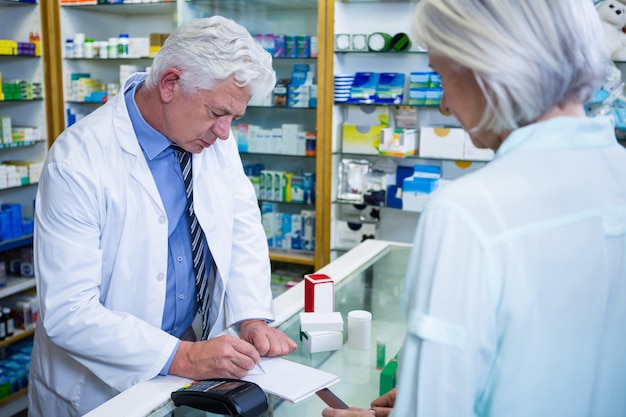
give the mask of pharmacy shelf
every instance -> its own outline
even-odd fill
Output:
[[[186,0],[185,3],[194,4],[202,6],[210,6],[219,9],[233,12],[262,10],[273,11],[294,11],[310,9],[317,9],[318,5],[318,0],[255,0],[254,2],[242,0]]]
[[[0,0],[0,5],[5,5],[24,6],[37,6],[37,2],[25,2],[13,0]]]
[[[270,260],[274,262],[279,262],[296,264],[310,266],[315,266],[315,260],[314,253],[310,252],[294,251],[281,250],[272,248],[270,251]]]
[[[34,334],[35,329],[36,328],[32,327],[26,330],[15,329],[13,335],[1,341],[0,342],[0,349],[13,343],[31,336]]]
[[[36,284],[34,279],[29,277],[23,277],[7,276],[7,281],[6,286],[0,287],[0,299],[19,293],[26,290],[35,288]]]
[[[168,1],[148,3],[127,3],[105,4],[78,4],[62,3],[61,7],[71,8],[79,10],[96,11],[99,13],[104,13],[124,15],[164,14],[171,14],[176,8],[176,0]]]
[[[13,415],[18,412],[27,408],[28,402],[27,392],[28,392],[27,388],[24,388],[1,400],[0,401],[0,411],[2,411],[4,416],[9,416]]]
[[[29,141],[25,141],[10,143],[0,143],[0,149],[10,149],[28,147],[34,146],[41,143],[46,143],[45,139],[38,139],[40,140]]]

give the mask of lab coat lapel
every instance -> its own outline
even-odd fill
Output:
[[[214,146],[198,154],[193,154],[192,160],[193,166],[193,183],[194,207],[196,215],[205,234],[206,239],[218,270],[217,280],[227,281],[232,247],[232,219],[228,218],[232,215],[232,192],[229,188],[226,170],[221,170]]]
[[[165,213],[163,204],[155,182],[141,149],[130,120],[126,106],[124,94],[117,94],[114,99],[115,100],[114,115],[114,127],[115,133],[121,147],[130,159],[131,169],[130,174],[147,193],[155,205],[160,209],[162,213]],[[132,88],[127,82],[125,89]]]

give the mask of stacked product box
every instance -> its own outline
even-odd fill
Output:
[[[300,336],[304,349],[310,353],[338,350],[343,346],[343,318],[340,312],[334,311],[334,281],[327,274],[305,274],[304,297],[305,301],[304,310],[299,316],[300,322]]]
[[[315,132],[307,132],[301,124],[294,124],[284,123],[280,127],[268,128],[253,124],[240,124],[233,126],[233,132],[237,141],[239,152],[244,153],[265,153],[302,156],[307,155],[307,143],[312,140],[315,141],[316,137]]]
[[[439,106],[443,91],[441,87],[441,80],[439,74],[435,72],[411,72],[409,80],[409,104],[419,106]]]
[[[251,179],[253,183],[258,183],[258,191],[257,195],[260,200],[265,200],[313,205],[315,202],[315,174],[311,173],[306,173],[298,175],[291,172],[276,170],[262,169],[258,170],[259,174],[258,181]],[[248,168],[248,171],[255,172],[258,165],[253,168]]]
[[[32,341],[28,340],[24,340],[12,344],[6,347],[4,358],[0,360],[0,400],[4,399],[28,386],[28,377],[30,362],[30,358],[32,350]]]
[[[40,99],[43,97],[42,92],[42,87],[41,83],[17,79],[19,80],[5,80],[2,84],[2,93],[5,100],[31,100]]]
[[[263,202],[261,206],[262,220],[269,247],[272,248],[288,250],[300,250],[312,252],[315,250],[315,212],[311,210],[302,210],[298,213],[284,213],[279,211],[274,203]]]
[[[316,107],[317,99],[317,87],[314,83],[314,72],[311,66],[307,64],[299,64],[294,66],[288,87],[287,103],[287,107],[305,108]]]
[[[316,58],[318,51],[318,40],[317,36],[305,35],[264,34],[255,34],[254,37],[261,46],[275,58]]]
[[[21,204],[3,203],[0,207],[0,241],[5,241],[21,237],[23,235],[22,222],[22,209]]]

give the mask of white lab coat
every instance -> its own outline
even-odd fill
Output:
[[[407,337],[399,358],[398,394],[392,416],[482,417],[575,416],[626,416],[626,180],[626,151],[616,142],[612,122],[606,118],[574,118],[560,117],[515,130],[503,143],[492,162],[485,167],[438,189],[427,203],[419,221],[406,282],[408,306]]]
[[[168,220],[158,191],[131,124],[122,93],[70,128],[57,139],[49,152],[41,177],[35,214],[35,269],[40,312],[34,342],[29,385],[30,416],[76,416],[84,414],[123,390],[157,375],[173,352],[178,340],[160,329],[165,301],[168,248]],[[212,336],[239,321],[250,318],[273,319],[268,248],[253,187],[244,173],[233,135],[226,141],[218,140],[214,145],[193,157],[194,202],[196,214],[205,234],[217,267],[211,310]],[[146,76],[139,73],[127,81],[124,91]]]

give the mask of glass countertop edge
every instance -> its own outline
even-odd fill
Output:
[[[84,415],[84,417],[107,417],[114,416],[137,417],[144,417],[167,404],[170,398],[170,394],[174,391],[190,382],[192,380],[172,375],[159,376],[144,382],[139,383],[124,391],[90,412]]]
[[[171,392],[192,381],[189,379],[171,375],[161,376],[139,383],[124,391],[85,415],[84,417],[108,417],[122,414],[126,417],[139,417],[154,416],[154,412],[168,404]],[[335,285],[367,268],[387,253],[394,247],[411,247],[411,244],[399,242],[369,239],[359,245],[316,272],[326,274],[334,279]],[[304,308],[304,283],[303,281],[274,299],[275,321],[271,324],[277,328]]]

